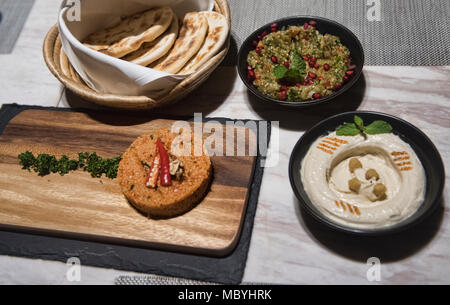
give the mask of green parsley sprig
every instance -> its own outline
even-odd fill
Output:
[[[103,158],[97,155],[95,152],[91,153],[86,152],[78,154],[78,160],[71,160],[65,154],[58,159],[54,156],[47,154],[39,154],[36,158],[31,151],[27,151],[18,155],[20,161],[19,163],[23,169],[36,172],[42,177],[51,173],[58,173],[63,176],[71,171],[82,169],[90,173],[92,177],[100,178],[103,174],[107,177],[113,179],[117,177],[118,165],[122,157],[108,158]]]

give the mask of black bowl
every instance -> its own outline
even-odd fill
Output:
[[[339,114],[326,119],[320,122],[305,133],[296,144],[290,157],[289,170],[289,176],[292,188],[302,207],[320,222],[336,230],[348,233],[370,236],[383,235],[398,232],[407,229],[420,222],[428,216],[439,206],[445,180],[445,174],[443,162],[437,149],[428,137],[416,127],[405,121],[390,115],[376,112],[356,111]],[[423,202],[415,213],[402,221],[391,226],[373,229],[359,229],[345,226],[337,223],[325,216],[310,200],[303,187],[300,173],[302,160],[316,139],[331,132],[344,123],[349,122],[353,122],[353,118],[355,114],[359,116],[363,119],[365,124],[369,124],[375,120],[382,120],[387,122],[392,125],[394,133],[411,146],[420,160],[424,168],[426,179],[426,184],[425,197]]]
[[[361,75],[364,63],[364,52],[361,44],[357,37],[347,28],[336,22],[325,18],[313,16],[293,16],[273,21],[260,28],[251,34],[244,42],[240,48],[238,55],[238,72],[243,82],[251,92],[262,100],[280,105],[294,107],[304,107],[324,103],[331,100],[345,92],[354,85]],[[301,25],[312,20],[317,21],[317,30],[322,34],[328,33],[339,37],[342,43],[348,47],[353,64],[356,65],[355,71],[355,75],[339,90],[330,95],[318,99],[299,102],[282,101],[277,99],[272,98],[260,92],[252,83],[247,80],[247,61],[248,53],[255,48],[251,43],[258,38],[256,37],[265,31],[271,32],[270,24],[277,23],[279,29],[283,26],[297,25]]]

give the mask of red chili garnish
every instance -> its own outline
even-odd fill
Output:
[[[168,154],[163,144],[162,143],[160,138],[158,138],[156,142],[158,150],[159,150],[161,166],[160,173],[160,179],[161,185],[166,186],[170,186],[171,184],[170,166],[170,162]]]
[[[157,184],[157,181],[160,170],[160,155],[158,151],[158,148],[156,148],[156,152],[151,167],[148,172],[145,183],[146,187],[151,188],[156,188]]]

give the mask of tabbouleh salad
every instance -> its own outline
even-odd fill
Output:
[[[350,53],[347,47],[343,45],[338,37],[328,34],[321,35],[316,28],[317,23],[313,20],[301,26],[294,26],[284,27],[279,31],[277,23],[271,24],[271,33],[264,32],[258,36],[258,40],[253,41],[254,50],[250,51],[247,59],[248,65],[248,80],[254,84],[260,92],[273,98],[284,101],[299,102],[312,99],[317,99],[331,94],[341,88],[343,84],[353,76],[355,66],[351,64]]]

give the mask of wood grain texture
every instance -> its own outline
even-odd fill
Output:
[[[100,178],[92,178],[89,173],[80,170],[61,176],[56,173],[42,177],[33,172],[22,170],[17,157],[19,153],[30,150],[34,153],[66,154],[70,157],[76,157],[78,152],[93,151],[104,157],[113,157],[121,154],[139,135],[157,128],[169,128],[174,120],[156,119],[140,116],[128,117],[117,114],[82,113],[40,110],[26,110],[10,121],[0,137],[0,227],[23,230],[36,233],[47,233],[97,241],[116,242],[130,245],[219,256],[228,254],[236,246],[245,210],[249,186],[251,182],[255,160],[253,156],[211,156],[214,169],[214,176],[209,193],[194,209],[180,216],[169,219],[150,219],[142,215],[131,206],[121,192],[116,179]],[[255,134],[246,129],[247,135],[244,139],[235,136],[235,149],[240,145],[250,146],[257,142]],[[230,144],[225,138],[223,149]]]

